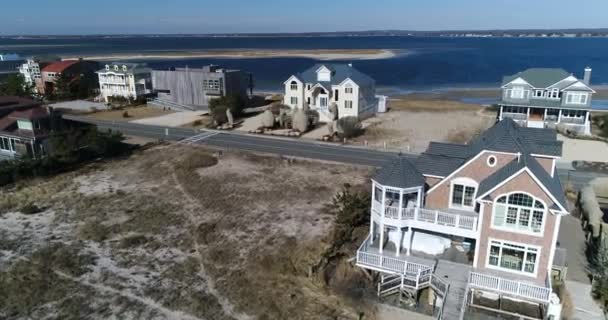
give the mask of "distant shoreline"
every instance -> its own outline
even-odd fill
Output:
[[[91,60],[111,61],[120,60],[165,59],[217,58],[232,58],[237,59],[250,58],[254,59],[261,58],[308,58],[326,61],[337,60],[371,60],[388,59],[408,53],[404,50],[378,49],[323,49],[301,50],[238,49],[234,50],[212,50],[193,52],[168,52],[144,53],[122,54],[95,55],[82,57],[78,56],[66,56],[61,59],[66,60],[80,58]]]

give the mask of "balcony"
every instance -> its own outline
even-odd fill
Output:
[[[483,290],[487,290],[502,294],[508,295],[517,298],[521,298],[526,300],[530,300],[541,303],[548,303],[552,290],[549,281],[546,286],[541,286],[522,281],[503,278],[479,272],[471,272],[469,278],[469,288]]]
[[[451,212],[435,210],[424,208],[401,208],[390,206],[384,206],[379,202],[374,200],[372,203],[372,210],[375,216],[380,219],[386,224],[401,228],[410,227],[422,229],[452,235],[474,238],[478,231],[478,220],[477,213],[473,212],[457,211],[455,210]]]
[[[356,264],[361,267],[387,273],[403,275],[416,278],[422,270],[432,270],[434,265],[434,261],[427,259],[403,255],[397,255],[386,252],[387,253],[380,253],[377,242],[375,246],[370,243],[371,240],[369,235],[357,251]]]

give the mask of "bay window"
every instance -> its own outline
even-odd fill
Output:
[[[539,200],[529,195],[522,193],[513,193],[513,194],[501,196],[496,201],[494,205],[493,222],[493,226],[498,228],[535,233],[541,233],[543,228],[543,222],[545,214],[545,205]]]
[[[492,240],[490,243],[490,247],[488,257],[488,266],[492,268],[504,269],[512,271],[534,274],[537,269],[539,253],[539,249],[534,247]]]

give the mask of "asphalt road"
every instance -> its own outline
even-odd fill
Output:
[[[65,119],[94,124],[101,129],[109,129],[119,131],[126,135],[138,136],[175,141],[187,139],[191,143],[202,144],[229,149],[233,149],[267,153],[329,161],[372,166],[381,166],[398,154],[392,152],[378,151],[357,147],[273,137],[263,136],[255,136],[241,133],[181,128],[170,128],[159,126],[138,124],[121,121],[111,121],[99,120],[76,116],[64,115]],[[578,190],[593,179],[600,176],[608,176],[593,172],[577,170],[568,165],[558,165],[557,171],[563,186],[570,184]],[[410,153],[403,156],[414,158],[418,155]]]

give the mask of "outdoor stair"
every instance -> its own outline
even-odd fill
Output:
[[[471,269],[471,266],[440,260],[437,265],[434,275],[442,280],[449,285],[449,292],[443,306],[441,319],[450,320],[460,320],[464,311],[465,305],[463,302],[466,296],[469,273]]]
[[[382,275],[379,283],[378,284],[378,297],[381,298],[389,296],[399,292],[401,288],[402,281],[400,275]]]

